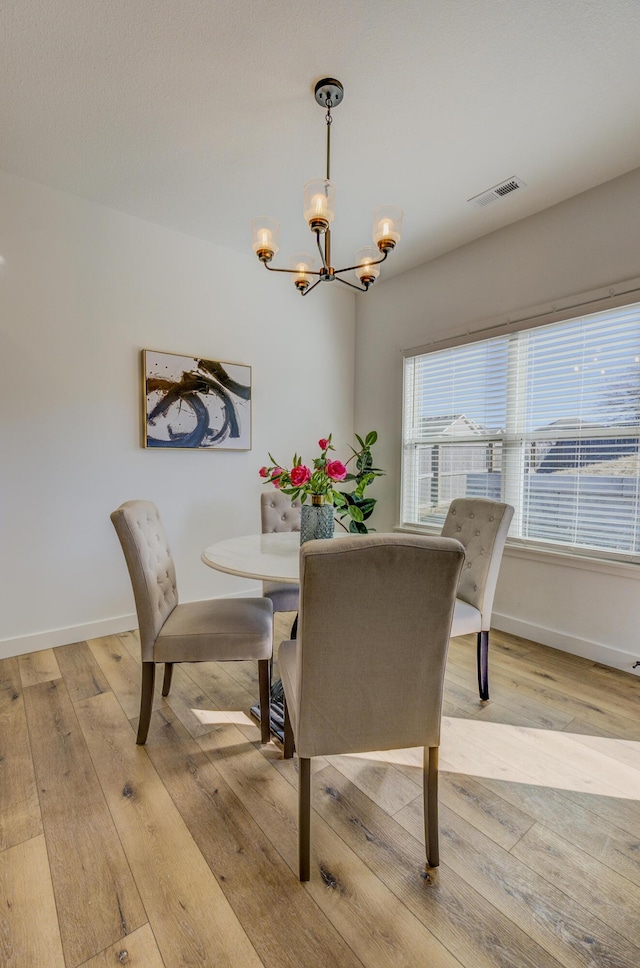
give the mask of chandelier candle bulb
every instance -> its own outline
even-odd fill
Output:
[[[305,291],[308,287],[310,283],[310,274],[313,270],[314,266],[314,257],[307,253],[297,253],[291,257],[290,264],[291,268],[295,273],[293,281],[295,286],[298,290]]]
[[[379,266],[375,264],[380,258],[380,254],[378,250],[372,246],[368,246],[362,248],[356,252],[356,259],[357,267],[355,270],[355,275],[363,285],[367,288],[374,283],[380,272]]]
[[[278,221],[274,218],[266,216],[262,216],[253,219],[251,223],[252,229],[253,243],[252,248],[260,260],[265,262],[270,261],[279,249],[278,245],[280,226]]]
[[[395,206],[385,205],[375,210],[373,214],[373,240],[380,251],[386,251],[394,248],[400,240],[403,215],[402,210]]]
[[[334,185],[327,179],[311,179],[304,185],[304,216],[312,231],[325,232],[334,218],[335,213],[334,209],[336,189]]]

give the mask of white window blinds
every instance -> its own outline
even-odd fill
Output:
[[[404,441],[401,522],[408,525],[442,522],[451,499],[458,496],[482,496],[508,501],[516,510],[509,538],[614,556],[640,556],[640,537],[638,533],[640,410],[640,303],[626,307],[435,352],[411,356],[404,361]]]

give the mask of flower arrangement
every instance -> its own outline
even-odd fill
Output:
[[[373,466],[371,448],[377,440],[377,431],[371,431],[364,439],[355,434],[361,449],[351,448],[352,454],[345,463],[330,456],[336,451],[332,444],[332,434],[319,440],[320,455],[312,460],[312,468],[302,462],[302,458],[295,453],[291,469],[286,469],[270,454],[271,465],[260,468],[260,476],[294,500],[299,498],[303,505],[309,496],[314,505],[333,504],[339,518],[349,517],[349,527],[342,525],[347,530],[359,533],[368,533],[368,528],[364,522],[370,517],[376,502],[374,498],[365,498],[365,489],[376,477],[383,475],[383,471]],[[337,489],[335,485],[342,482],[355,482],[356,486],[352,492],[344,492]],[[348,466],[354,460],[355,464],[353,471],[349,471]]]

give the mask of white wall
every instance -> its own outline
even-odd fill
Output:
[[[353,432],[354,297],[325,288],[302,301],[286,278],[268,275],[249,251],[245,257],[0,172],[0,254],[6,262],[0,274],[0,657],[132,627],[133,600],[122,555],[108,514],[125,499],[152,498],[160,507],[176,561],[181,598],[188,600],[258,588],[257,584],[214,572],[199,562],[202,548],[218,538],[259,531],[259,470],[270,450],[286,463],[296,450],[311,457],[319,438],[331,432],[345,450]],[[253,366],[253,448],[251,452],[142,450],[140,352],[142,347],[249,364]]]
[[[640,275],[640,169],[442,256],[412,271],[379,283],[366,299],[356,301],[356,427],[374,427],[381,433],[375,459],[390,473],[376,485],[378,529],[389,528],[398,523],[401,441],[402,350],[462,334],[489,320],[525,315],[530,308],[614,284]],[[508,553],[501,573],[494,610],[494,625],[538,641],[627,669],[640,657],[640,587],[635,566],[578,565],[529,554]]]

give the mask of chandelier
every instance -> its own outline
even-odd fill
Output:
[[[326,110],[326,177],[308,180],[304,187],[304,217],[315,239],[322,266],[317,271],[314,267],[314,256],[307,253],[299,253],[292,256],[289,269],[273,267],[270,263],[279,249],[278,245],[280,226],[276,219],[266,215],[252,219],[253,252],[269,271],[291,273],[296,288],[304,296],[320,283],[337,281],[360,291],[367,291],[379,275],[379,267],[400,240],[403,212],[397,206],[383,205],[373,212],[373,246],[367,246],[356,251],[356,265],[335,269],[331,263],[331,226],[335,213],[335,186],[330,180],[330,138],[332,119],[331,110],[342,102],[344,95],[343,85],[335,78],[322,78],[315,86],[315,101]],[[342,274],[354,271],[359,282],[358,286],[342,278]],[[311,277],[318,277],[312,285]]]

